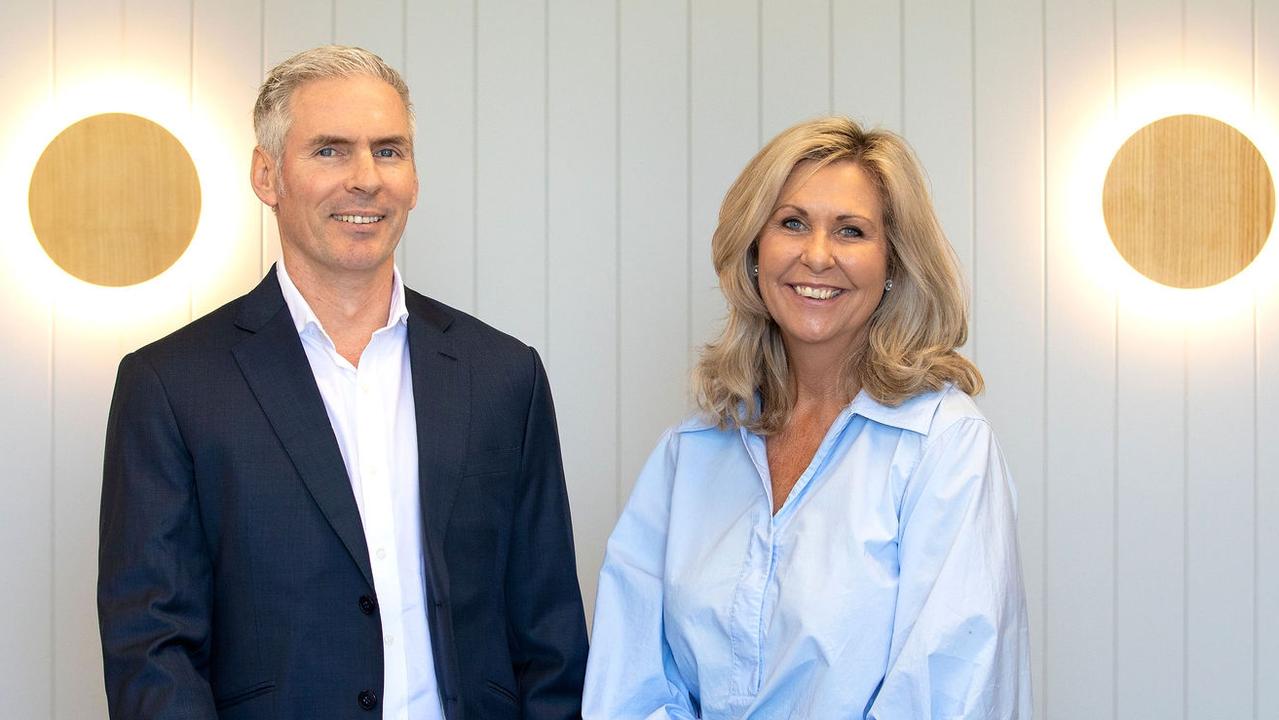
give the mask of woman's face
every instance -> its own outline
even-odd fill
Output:
[[[856,342],[865,342],[865,329],[884,292],[888,254],[879,195],[866,173],[851,161],[835,161],[814,172],[815,161],[803,161],[794,168],[781,190],[777,203],[758,240],[758,283],[763,301],[781,331],[789,354],[820,349],[844,351]]]

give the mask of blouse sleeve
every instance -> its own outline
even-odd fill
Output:
[[[1030,660],[1027,618],[1016,536],[1015,496],[1007,470],[989,425],[981,418],[965,418],[956,422],[928,444],[909,479],[901,507],[899,533],[899,589],[888,668],[880,690],[866,717],[872,720],[981,718],[982,720],[1031,718]]]
[[[680,720],[696,718],[688,690],[675,665],[663,626],[663,584],[672,486],[679,435],[668,430],[648,460],[608,542],[605,559],[600,575],[583,701],[584,720]]]

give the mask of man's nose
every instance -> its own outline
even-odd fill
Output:
[[[346,189],[351,192],[371,194],[377,192],[382,183],[378,166],[376,160],[371,153],[357,152],[353,157],[350,166],[350,171],[347,178]]]

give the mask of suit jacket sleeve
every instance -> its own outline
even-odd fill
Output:
[[[211,563],[200,520],[191,459],[162,380],[150,364],[134,353],[121,362],[108,423],[100,520],[98,604],[108,702],[111,717],[144,720],[217,718],[207,674],[210,634]]]
[[[533,387],[527,415],[520,472],[521,486],[516,501],[507,583],[509,628],[515,673],[520,687],[523,717],[533,720],[579,718],[587,648],[584,615],[577,578],[569,509],[553,405],[545,371],[536,351],[531,350],[534,369]]]

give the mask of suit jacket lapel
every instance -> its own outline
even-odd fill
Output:
[[[260,284],[242,302],[236,325],[255,333],[233,348],[233,354],[252,391],[310,493],[371,586],[373,582],[371,568],[361,520],[338,444],[300,339],[283,299],[273,268]]]
[[[446,331],[453,320],[444,310],[419,294],[406,289],[406,304],[409,310],[408,337],[418,442],[419,478],[428,565],[434,594],[437,599],[446,599],[448,592],[447,569],[443,561],[443,545],[449,517],[460,483],[470,420],[470,378],[468,368]]]

